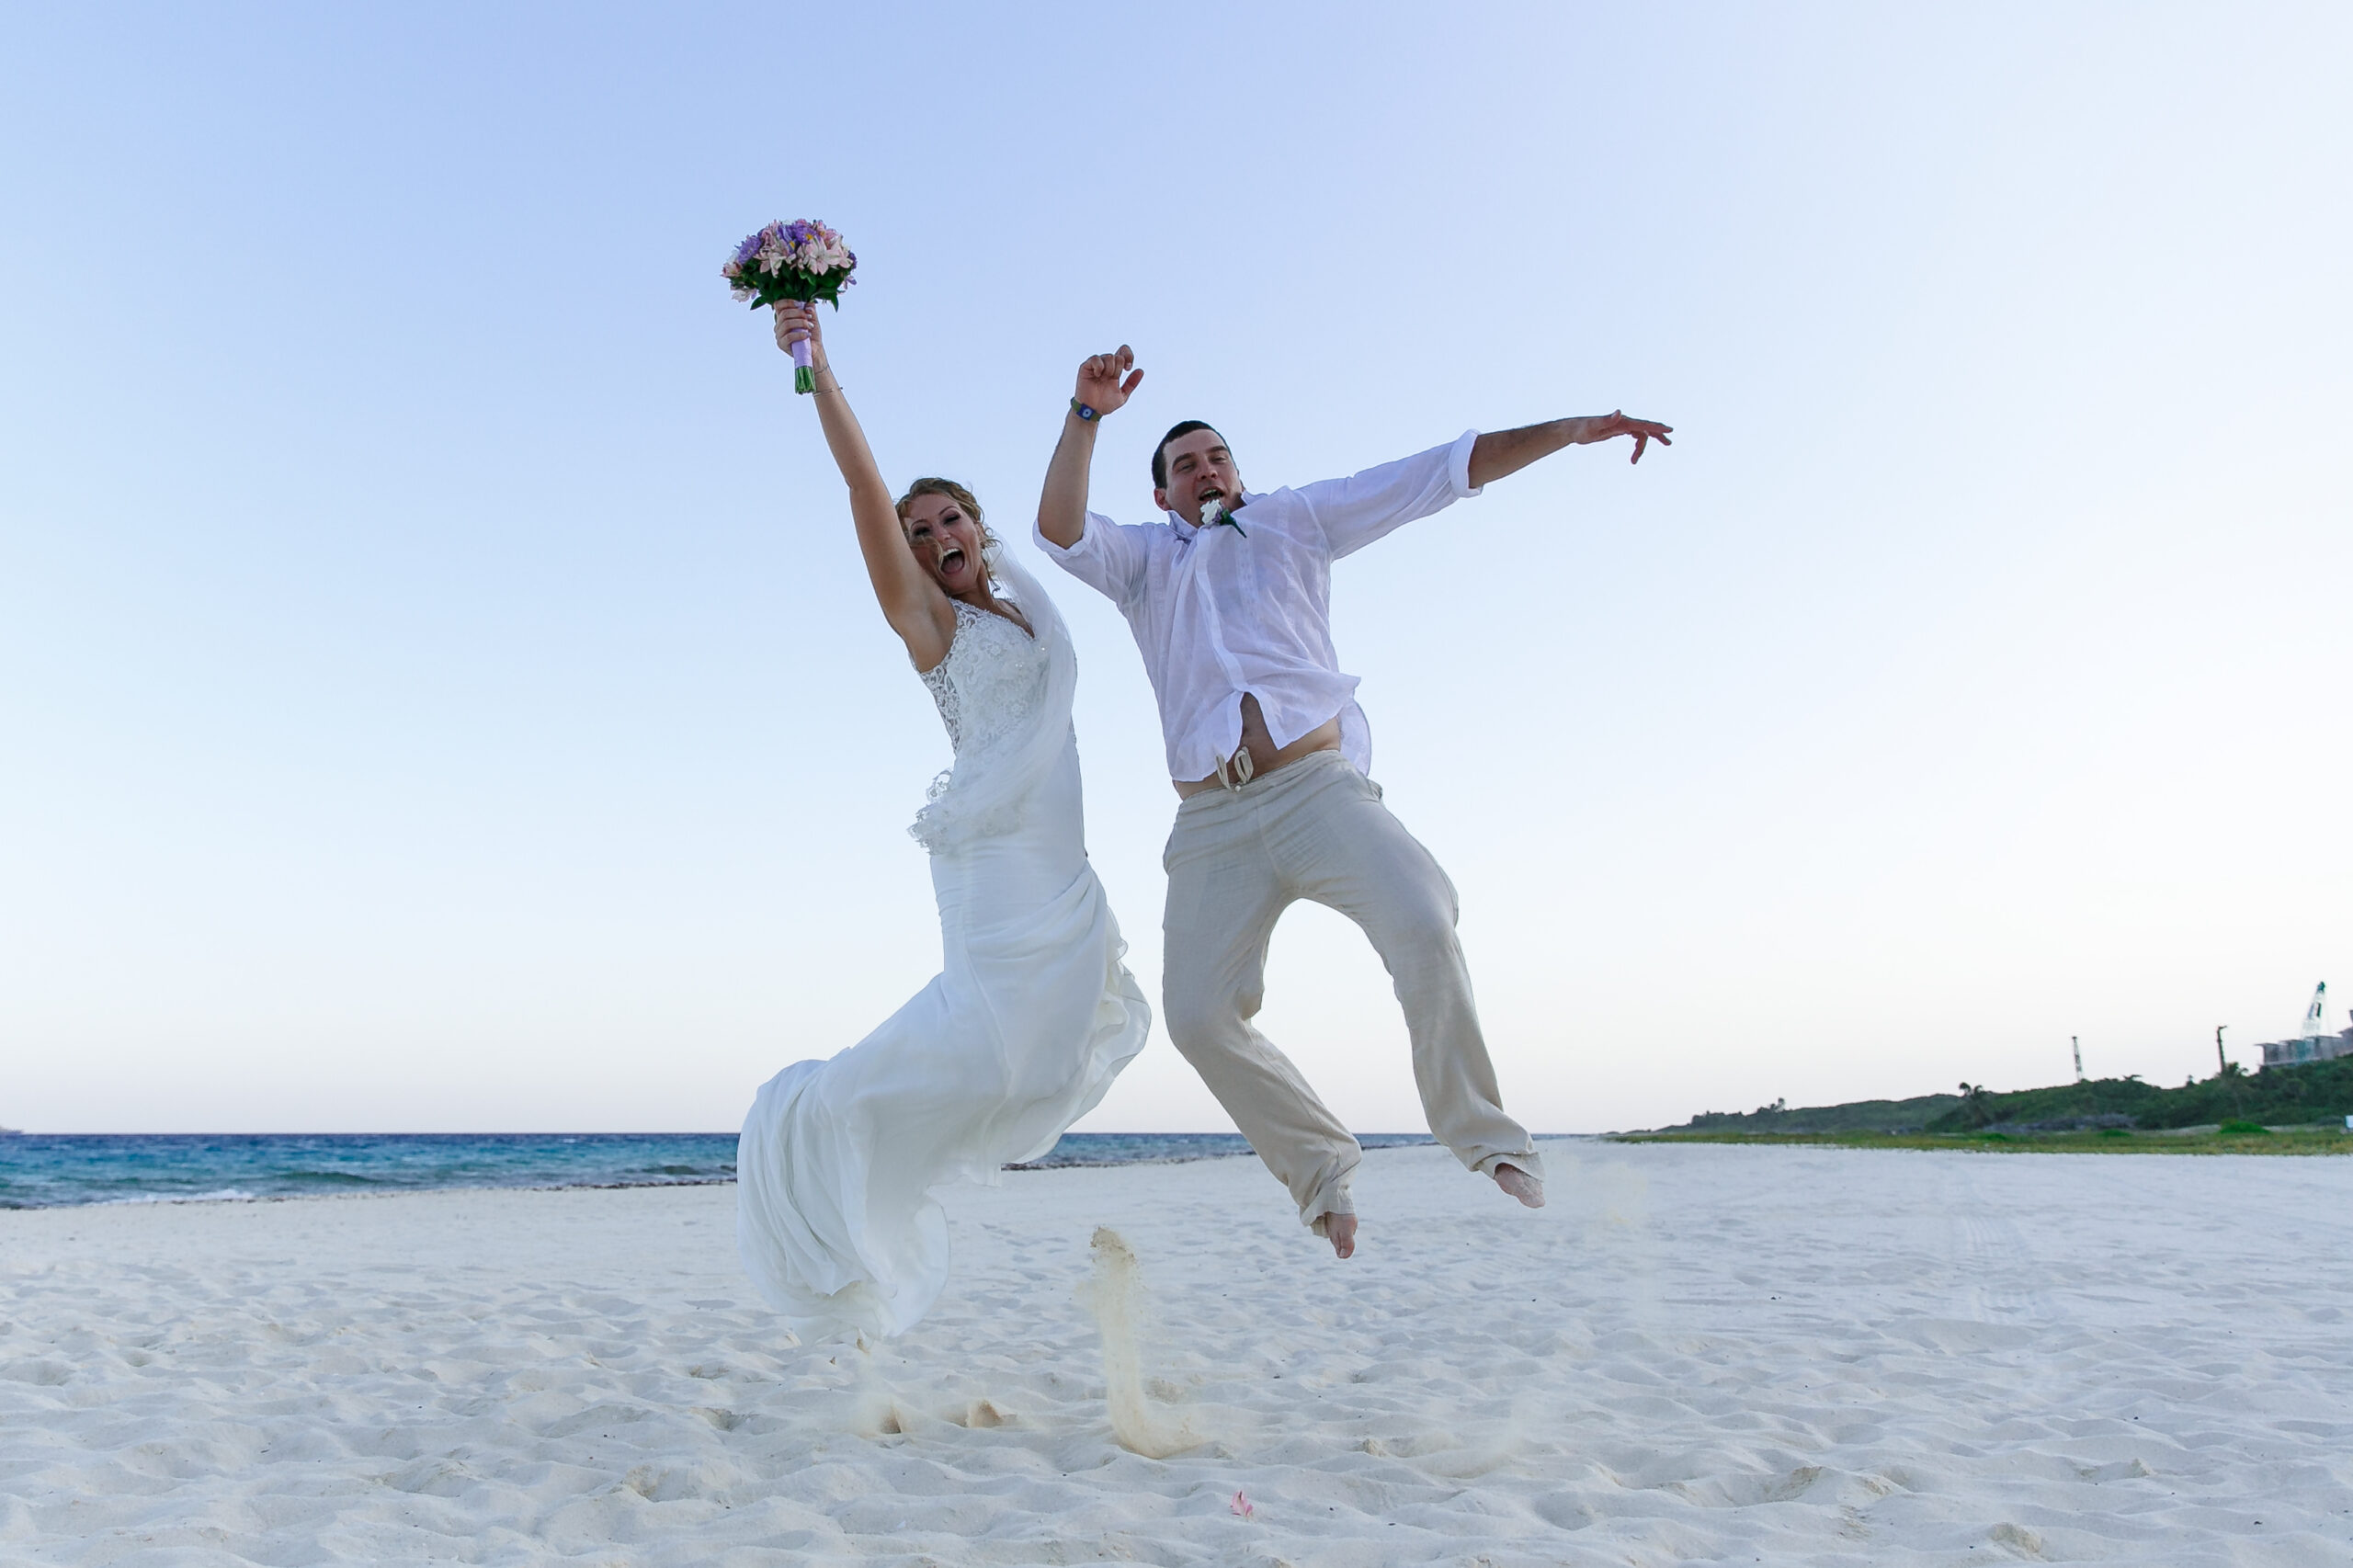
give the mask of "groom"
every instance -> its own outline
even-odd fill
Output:
[[[1284,1054],[1251,1025],[1262,1001],[1264,962],[1274,923],[1301,897],[1332,906],[1363,927],[1391,974],[1407,1022],[1415,1079],[1433,1133],[1463,1162],[1530,1208],[1542,1206],[1541,1168],[1527,1131],[1504,1112],[1456,933],[1456,890],[1432,857],[1385,808],[1369,770],[1370,732],[1329,637],[1330,562],[1567,446],[1631,436],[1634,460],[1672,427],[1613,414],[1479,434],[1345,478],[1266,493],[1247,492],[1224,437],[1203,421],[1185,420],[1165,435],[1151,461],[1160,523],[1123,526],[1086,507],[1098,420],[1121,407],[1143,377],[1125,347],[1085,361],[1042,493],[1036,534],[1052,560],[1116,602],[1131,624],[1158,699],[1171,778],[1181,801],[1168,846],[1163,1010],[1173,1040],[1298,1205],[1302,1220],[1348,1258],[1358,1226],[1347,1186],[1362,1152]]]

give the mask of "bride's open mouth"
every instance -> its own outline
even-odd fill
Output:
[[[943,577],[952,575],[962,567],[966,560],[965,553],[961,548],[951,546],[941,552],[938,560],[938,572]]]

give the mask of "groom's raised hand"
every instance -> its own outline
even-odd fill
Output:
[[[1123,345],[1114,352],[1093,356],[1082,363],[1077,374],[1074,396],[1078,403],[1095,411],[1097,415],[1108,415],[1121,408],[1143,378],[1144,371],[1133,369],[1133,353],[1128,346]]]
[[[1064,551],[1074,547],[1083,537],[1091,461],[1099,418],[1121,408],[1143,378],[1143,371],[1133,369],[1133,352],[1124,344],[1115,352],[1092,356],[1078,367],[1073,407],[1064,417],[1063,433],[1048,469],[1039,510],[1038,529],[1047,540]]]

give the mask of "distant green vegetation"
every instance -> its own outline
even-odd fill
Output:
[[[2353,1137],[2339,1126],[2272,1131],[2254,1124],[2234,1123],[2231,1128],[2253,1128],[2252,1131],[2221,1129],[2140,1131],[2114,1128],[2070,1132],[1889,1133],[1866,1131],[1813,1133],[1751,1133],[1739,1131],[1676,1130],[1613,1135],[1614,1141],[1632,1142],[1687,1142],[2024,1153],[2202,1154],[2240,1153],[2294,1155],[2353,1154]]]
[[[1691,1131],[1760,1132],[1814,1132],[1857,1131],[1917,1131],[1961,1103],[1961,1095],[1943,1094],[1902,1100],[1875,1100],[1790,1109],[1778,1102],[1749,1113],[1706,1112],[1693,1118],[1688,1128]]]
[[[2237,1121],[2261,1125],[2298,1124],[2353,1115],[2353,1057],[2247,1074],[2234,1064],[2211,1077],[2170,1089],[2146,1085],[2136,1077],[2096,1080],[2010,1093],[1994,1093],[1978,1086],[1967,1087],[1957,1105],[1925,1123],[1926,1131],[1961,1131],[1983,1128],[2054,1130],[2054,1124],[2079,1124],[2093,1119],[2126,1120],[2139,1130],[2165,1130]]]
[[[1959,1094],[1790,1109],[1779,1103],[1750,1113],[1703,1113],[1683,1126],[1629,1137],[1729,1142],[1826,1142],[1891,1147],[1983,1146],[2120,1152],[2211,1152],[2255,1147],[2277,1153],[2353,1152],[2353,1138],[2340,1131],[2343,1117],[2353,1113],[2353,1057],[2248,1074],[2234,1064],[2214,1075],[2171,1089],[2151,1085],[2135,1077],[2094,1080],[2002,1094],[1964,1083]],[[2325,1122],[2336,1126],[2307,1134],[2275,1135],[2266,1129]],[[2214,1130],[2187,1140],[2178,1135],[2186,1129]]]

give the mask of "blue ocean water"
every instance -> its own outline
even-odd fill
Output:
[[[728,1181],[733,1178],[736,1136],[733,1134],[465,1134],[15,1135],[0,1138],[0,1209],[126,1201],[225,1200],[458,1187],[649,1186]]]
[[[480,1187],[608,1187],[733,1182],[737,1136],[731,1132],[662,1134],[324,1134],[0,1135],[0,1210],[99,1203],[256,1200],[324,1194]],[[1194,1160],[1247,1153],[1247,1145],[1238,1134],[1069,1133],[1030,1168]],[[1430,1142],[1427,1135],[1370,1135],[1360,1139],[1367,1148]]]
[[[1248,1142],[1239,1133],[1065,1133],[1050,1153],[1036,1161],[1010,1169],[1034,1169],[1073,1166],[1176,1162],[1250,1154]],[[1368,1149],[1435,1143],[1428,1134],[1359,1134],[1358,1143]]]

